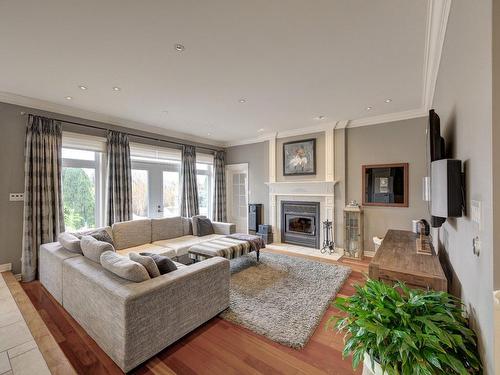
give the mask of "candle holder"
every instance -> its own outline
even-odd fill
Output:
[[[333,239],[333,231],[332,233],[333,226],[333,222],[327,219],[327,220],[322,223],[323,225],[323,233],[324,235],[323,246],[320,250],[322,254],[328,253],[330,256],[335,250],[335,242],[331,239]]]

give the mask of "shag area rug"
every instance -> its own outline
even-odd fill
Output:
[[[276,342],[295,348],[303,348],[313,333],[328,306],[350,274],[351,269],[343,266],[324,263],[279,254],[261,253],[259,263],[256,262],[255,254],[251,254],[231,260],[230,307],[220,315],[224,319],[243,326]]]

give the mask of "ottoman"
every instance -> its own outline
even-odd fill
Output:
[[[233,259],[241,256],[247,254],[252,251],[252,245],[247,241],[226,237],[225,237],[224,238],[216,239],[200,243],[192,246],[188,251],[190,257],[194,262],[218,256],[228,259]],[[259,260],[260,251],[256,251],[257,256],[257,260]]]

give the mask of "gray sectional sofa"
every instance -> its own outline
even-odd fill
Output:
[[[213,223],[215,234],[201,237],[195,236],[189,219],[178,217],[165,219],[149,219],[118,223],[106,229],[112,237],[117,253],[125,255],[131,252],[149,252],[167,256],[176,262],[178,270],[138,283],[121,278],[105,269],[101,265],[80,254],[68,251],[58,242],[41,245],[39,259],[39,275],[41,283],[125,373],[165,348],[189,332],[218,314],[229,306],[229,283],[230,279],[229,260],[217,257],[187,266],[181,262],[190,263],[188,251],[192,245],[233,233],[235,225],[226,223]]]

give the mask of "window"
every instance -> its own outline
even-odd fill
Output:
[[[211,211],[212,195],[212,173],[213,165],[206,163],[197,163],[197,186],[198,190],[199,210],[200,215],[204,215],[211,218],[212,209]]]
[[[132,156],[133,196],[134,219],[149,217],[157,218],[177,216],[180,215],[180,162],[173,160],[167,160],[159,161],[156,159],[140,158]]]
[[[149,195],[148,186],[149,188],[148,172],[147,170],[133,169],[132,172],[132,195],[133,217],[134,219],[138,219],[147,218],[149,215]]]
[[[131,144],[132,171],[133,181],[133,196],[134,218],[151,217],[171,217],[180,215],[181,182],[180,177],[180,165],[181,155],[179,150],[158,147],[141,144]],[[201,215],[211,216],[211,212],[213,177],[212,155],[200,154],[198,158],[197,169],[197,179],[199,199],[199,209]]]
[[[168,217],[176,216],[180,215],[180,173],[177,171],[163,171],[163,216]]]
[[[102,200],[101,169],[102,154],[100,152],[68,148],[62,148],[62,155],[63,159],[62,180],[63,208],[66,230],[77,230],[91,228],[102,225],[103,210],[101,204]]]

